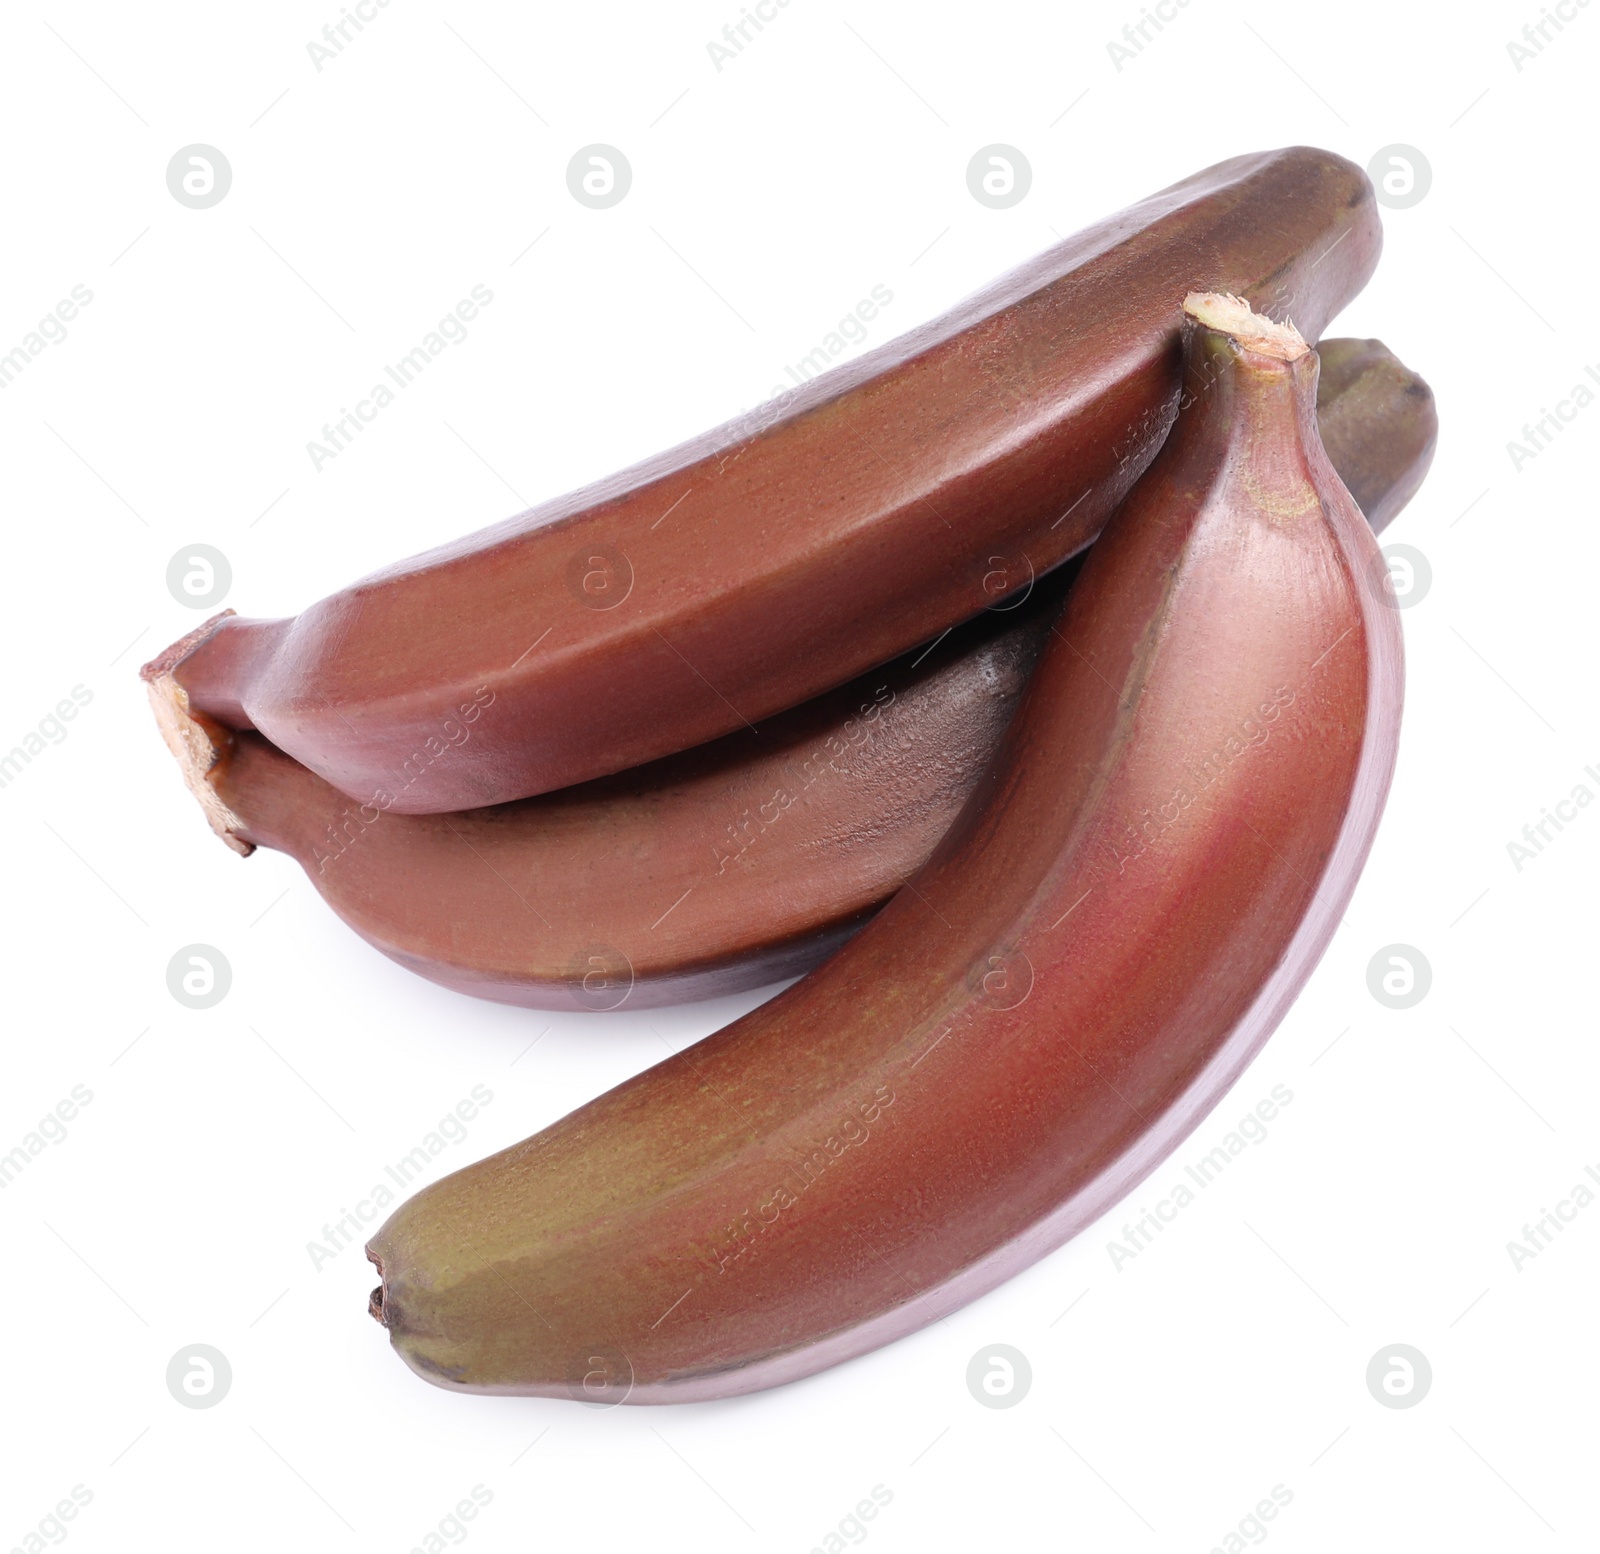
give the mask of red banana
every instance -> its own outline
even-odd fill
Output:
[[[368,1247],[383,1279],[371,1306],[403,1357],[426,1379],[460,1390],[659,1402],[724,1397],[800,1377],[923,1326],[1052,1250],[1145,1178],[1224,1094],[1278,1022],[1333,935],[1374,836],[1394,765],[1402,697],[1400,622],[1374,537],[1322,451],[1315,425],[1317,360],[1293,331],[1255,316],[1237,298],[1190,297],[1184,402],[1170,439],[1087,560],[992,764],[926,866],[854,939],[806,979],[717,1034],[607,1093],[530,1139],[434,1184],[397,1209]]]
[[[254,729],[357,801],[396,814],[450,811],[513,800],[634,766],[765,719],[902,653],[1025,585],[1083,548],[1161,444],[1177,402],[1180,299],[1189,287],[1227,287],[1316,334],[1371,274],[1381,241],[1372,188],[1360,168],[1328,152],[1298,147],[1225,161],[1065,241],[942,317],[810,383],[793,397],[584,490],[364,579],[288,620],[213,619],[144,667],[161,727],[195,788],[216,759],[217,729]]]

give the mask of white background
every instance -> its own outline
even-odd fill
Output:
[[[865,1530],[873,1549],[1211,1550],[1277,1484],[1293,1493],[1266,1540],[1287,1550],[1592,1547],[1600,1204],[1517,1271],[1506,1244],[1600,1162],[1592,966],[1600,809],[1589,809],[1518,872],[1506,846],[1600,762],[1593,680],[1597,407],[1517,471],[1506,445],[1596,365],[1593,84],[1600,61],[1600,6],[1575,15],[1519,72],[1507,52],[1536,5],[1284,7],[1195,0],[1119,71],[1107,51],[1138,4],[927,6],[794,0],[719,73],[705,47],[740,8],[720,3],[560,8],[395,0],[319,73],[305,47],[339,11],[327,5],[8,6],[0,16],[4,352],[79,283],[95,300],[0,396],[7,568],[0,748],[10,748],[80,683],[93,702],[0,796],[8,962],[0,1153],[81,1083],[94,1100],[0,1195],[7,1384],[0,1419],[0,1549],[21,1543],[75,1483],[94,1495],[66,1537],[76,1549],[413,1549],[478,1484],[494,1497],[465,1531],[471,1548],[813,1549],[878,1484],[894,1499]],[[1259,1062],[1141,1198],[1148,1203],[1278,1083],[1294,1093],[1277,1122],[1151,1249],[1116,1271],[1106,1249],[1126,1211],[936,1328],[807,1382],[722,1404],[636,1409],[449,1395],[412,1375],[363,1311],[373,1274],[356,1247],[314,1269],[306,1246],[477,1084],[494,1097],[438,1173],[505,1146],[747,1008],[755,997],[652,1013],[549,1017],[473,1002],[411,978],[346,932],[286,858],[237,859],[208,833],[151,725],[136,666],[199,619],[166,591],[168,558],[199,541],[227,555],[242,612],[288,614],[366,571],[618,468],[754,405],[877,283],[893,292],[869,343],[905,330],[1078,227],[1225,156],[1301,141],[1367,161],[1396,141],[1424,151],[1434,180],[1419,205],[1388,211],[1380,272],[1329,333],[1378,335],[1435,385],[1444,430],[1430,481],[1388,536],[1428,556],[1432,591],[1405,614],[1410,680],[1399,777],[1346,927]],[[495,294],[466,339],[319,474],[305,445],[478,283]],[[635,182],[614,210],[582,208],[564,182],[573,151],[599,140],[626,152]],[[213,1010],[181,1008],[164,980],[172,953],[197,940],[224,950],[235,981]],[[993,212],[967,193],[967,160],[991,141],[1020,147],[1034,170],[1027,199]],[[198,1341],[230,1358],[233,1388],[215,1409],[179,1408],[164,1384],[169,1358]],[[1432,1392],[1411,1410],[1380,1408],[1364,1383],[1369,1357],[1398,1341],[1430,1358]],[[998,1342],[1030,1357],[1032,1392],[1008,1411],[979,1408],[964,1385],[969,1358]],[[1396,940],[1423,950],[1435,980],[1421,1005],[1393,1012],[1367,992],[1368,960]],[[168,194],[167,161],[192,141],[220,147],[234,170],[227,199],[195,212]]]

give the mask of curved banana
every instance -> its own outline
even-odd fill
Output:
[[[973,1298],[1066,1240],[1146,1177],[1224,1094],[1280,1019],[1332,936],[1375,833],[1395,762],[1402,694],[1400,622],[1377,543],[1317,441],[1316,358],[1295,332],[1254,315],[1238,298],[1191,296],[1183,404],[1171,436],[1087,560],[992,764],[926,866],[854,939],[809,977],[724,1030],[605,1094],[534,1137],[434,1184],[397,1209],[368,1246],[383,1279],[371,1307],[404,1359],[426,1379],[454,1389],[656,1402],[722,1397],[794,1379],[887,1342]]]
[[[158,721],[195,787],[215,760],[215,729],[255,730],[355,800],[396,814],[450,811],[513,800],[623,770],[753,724],[886,661],[1025,586],[1084,547],[1160,445],[1176,405],[1180,298],[1191,286],[1228,287],[1317,333],[1370,275],[1382,240],[1371,186],[1360,168],[1326,151],[1295,148],[1232,159],[1182,182],[1058,245],[944,316],[810,383],[792,397],[610,479],[364,579],[287,620],[214,619],[144,667]]]

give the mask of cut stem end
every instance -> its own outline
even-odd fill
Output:
[[[1292,323],[1280,323],[1254,311],[1246,299],[1231,294],[1194,292],[1185,297],[1184,311],[1203,326],[1233,338],[1243,348],[1283,361],[1293,361],[1306,354],[1310,348]]]
[[[147,677],[147,693],[163,739],[179,766],[184,782],[199,804],[212,830],[233,850],[242,856],[249,856],[255,846],[239,837],[244,823],[220,798],[209,776],[225,757],[229,737],[223,730],[191,712],[186,691],[169,671]]]

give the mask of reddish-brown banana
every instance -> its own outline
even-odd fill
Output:
[[[254,729],[355,800],[395,813],[440,812],[500,803],[632,767],[760,721],[886,661],[1023,587],[1085,546],[1162,442],[1177,401],[1180,299],[1189,287],[1227,287],[1315,335],[1371,274],[1382,239],[1370,183],[1359,168],[1330,152],[1296,148],[1233,158],[1068,239],[942,317],[808,384],[792,397],[596,485],[362,580],[288,620],[213,619],[144,667],[162,729],[195,787],[216,758],[216,729]]]
[[[1225,1093],[1280,1019],[1332,936],[1373,838],[1394,766],[1402,696],[1400,621],[1374,537],[1322,451],[1315,424],[1317,360],[1294,332],[1253,315],[1237,298],[1190,297],[1184,405],[1168,442],[1085,563],[992,765],[926,866],[855,938],[810,976],[717,1034],[607,1093],[530,1139],[434,1184],[395,1211],[368,1247],[383,1280],[371,1304],[401,1354],[424,1378],[455,1389],[660,1403],[728,1396],[800,1377],[923,1326],[1047,1253],[1144,1179]]]
[[[987,614],[926,647],[809,704],[650,766],[530,800],[442,816],[389,815],[354,802],[252,733],[232,735],[208,779],[232,839],[292,853],[329,906],[376,947],[421,975],[467,993],[537,1008],[636,1008],[739,991],[806,971],[835,949],[927,859],[990,760],[1065,591],[1063,571],[1042,580],[1027,602]],[[1317,423],[1336,470],[1379,529],[1419,483],[1437,431],[1431,393],[1378,342],[1324,341]]]

